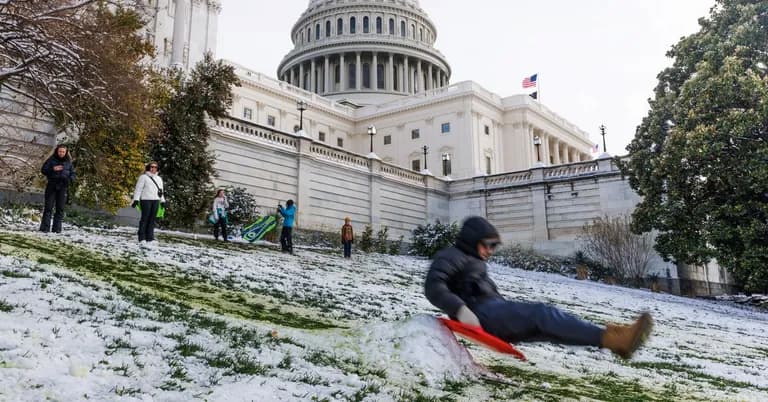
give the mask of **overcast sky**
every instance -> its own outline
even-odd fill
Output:
[[[470,80],[503,97],[525,92],[520,84],[525,76],[539,73],[541,100],[546,106],[591,134],[592,141],[602,144],[597,127],[604,123],[607,128],[606,142],[610,154],[624,154],[637,126],[648,111],[647,101],[656,83],[656,75],[672,61],[664,55],[681,37],[699,31],[698,18],[707,16],[715,0],[542,0],[532,1],[510,0],[420,0],[421,5],[438,28],[436,47],[445,55],[452,68],[451,83]],[[217,56],[275,77],[278,63],[291,48],[290,30],[308,4],[308,0],[224,0],[219,22]]]

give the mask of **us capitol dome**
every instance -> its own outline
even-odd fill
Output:
[[[343,103],[359,106],[383,103],[424,91],[449,85],[451,69],[444,55],[434,47],[437,35],[436,27],[416,0],[310,0],[308,7],[290,30],[294,47],[282,60],[276,73],[279,79],[293,85]]]

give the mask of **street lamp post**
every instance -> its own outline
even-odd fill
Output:
[[[604,124],[599,127],[603,141],[603,152],[606,153],[607,153],[605,138],[606,132],[606,127]]]
[[[300,120],[299,131],[303,131],[303,113],[306,109],[307,111],[308,106],[306,102],[302,100],[298,100],[297,103],[297,108],[300,112]]]
[[[424,156],[424,170],[427,170],[427,158],[428,148],[425,144],[422,148]]]
[[[541,138],[538,136],[534,136],[533,141],[534,146],[535,144],[537,155],[537,162],[541,162],[540,153]]]
[[[376,127],[373,125],[372,125],[368,127],[368,133],[370,137],[370,152],[373,153],[373,139],[376,134]]]

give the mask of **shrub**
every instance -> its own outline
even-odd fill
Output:
[[[366,226],[360,238],[359,245],[359,249],[364,252],[371,252],[374,246],[373,243],[373,229],[371,225],[366,225]]]
[[[630,231],[631,218],[627,216],[607,217],[596,218],[591,224],[584,225],[583,234],[580,238],[584,245],[584,251],[586,255],[608,268],[611,275],[620,280],[642,278],[646,276],[650,259],[653,252],[651,235],[636,235]]]
[[[398,240],[398,241],[390,243],[389,254],[394,255],[399,255],[401,250],[404,237],[405,236],[401,235]]]
[[[434,224],[420,225],[412,231],[410,254],[424,256],[431,258],[440,250],[455,243],[459,230],[457,223],[446,224],[436,220]]]
[[[388,250],[388,226],[382,226],[382,228],[378,231],[376,235],[375,248],[376,252],[383,254],[386,254]]]
[[[247,192],[246,188],[229,186],[225,188],[226,195],[229,205],[227,213],[229,224],[233,226],[241,226],[255,221],[259,215],[257,204],[254,196]]]

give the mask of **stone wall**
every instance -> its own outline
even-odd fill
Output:
[[[336,232],[342,226],[345,217],[350,217],[356,230],[360,233],[369,223],[378,231],[383,225],[389,228],[390,237],[394,239],[402,235],[408,237],[411,230],[429,219],[447,218],[448,202],[447,186],[437,179],[382,162],[375,157],[366,157],[299,135],[293,135],[238,119],[224,119],[211,123],[212,132],[211,149],[216,154],[217,186],[233,185],[246,188],[256,199],[262,213],[272,212],[279,203],[292,198],[298,206],[297,227],[304,229]]]

